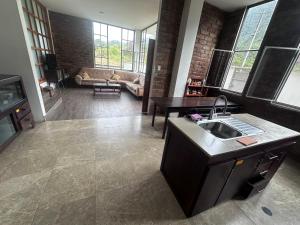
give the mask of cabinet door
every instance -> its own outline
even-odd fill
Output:
[[[161,170],[170,187],[175,195],[184,212],[186,216],[190,216],[196,199],[199,192],[200,185],[202,181],[201,178],[204,176],[206,165],[204,156],[201,154],[201,150],[197,147],[176,128],[169,123],[167,138],[163,158],[161,166]]]
[[[236,160],[235,165],[216,203],[217,204],[231,199],[235,196],[239,194],[239,192],[243,186],[252,175],[254,174],[257,167],[260,161],[260,160],[264,153],[260,152],[246,157],[240,158]]]
[[[194,215],[210,208],[214,206],[221,192],[223,187],[227,180],[234,166],[235,160],[232,160],[227,162],[209,166],[203,183],[200,188],[200,192],[195,206],[193,210],[193,215]]]

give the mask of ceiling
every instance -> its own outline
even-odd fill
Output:
[[[215,6],[225,11],[230,12],[243,7],[259,2],[264,1],[262,0],[206,0],[206,2],[210,3],[210,4]]]
[[[50,10],[69,15],[85,18],[126,28],[140,30],[152,24],[158,20],[158,16],[160,0],[84,0],[39,0]],[[205,1],[225,11],[232,11],[261,1],[263,0],[207,0]]]
[[[113,25],[131,29],[135,29],[139,30],[144,28],[156,22],[158,19],[159,6],[160,0],[83,0],[40,0],[49,10],[65,14],[89,19]]]

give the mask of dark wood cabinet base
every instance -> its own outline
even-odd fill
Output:
[[[257,146],[252,149],[252,153],[246,152],[237,152],[230,158],[224,156],[220,156],[216,159],[207,156],[200,147],[195,144],[175,126],[170,122],[161,164],[161,171],[177,199],[187,217],[193,216],[210,208],[220,203],[234,198],[243,196],[244,198],[255,194],[263,190],[272,178],[283,161],[287,153],[295,143],[294,139],[286,140],[282,140],[279,142],[273,142],[267,145]]]
[[[7,146],[19,135],[21,131],[34,127],[34,122],[29,103],[27,99],[25,89],[23,88],[23,84],[22,80],[20,76],[8,75],[0,75],[0,87],[1,91],[0,96],[0,110],[0,124],[1,128],[0,147],[0,153]],[[11,101],[11,103],[8,102]]]

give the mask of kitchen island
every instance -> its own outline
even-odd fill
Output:
[[[230,117],[236,120],[248,124],[261,132],[249,135],[244,134],[239,137],[226,139],[218,137],[213,133],[204,129],[197,124],[184,118],[173,118],[169,119],[168,124],[169,129],[167,134],[164,152],[161,164],[161,170],[165,178],[177,199],[187,217],[189,217],[206,210],[222,202],[235,198],[246,198],[263,191],[283,161],[288,151],[292,149],[299,137],[299,133],[281,126],[248,114],[237,114]],[[244,136],[249,136],[257,142],[247,146],[236,141]],[[223,124],[222,118],[218,121]],[[214,121],[208,121],[205,123],[210,123]]]

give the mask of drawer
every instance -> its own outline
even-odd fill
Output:
[[[28,102],[25,102],[23,105],[18,108],[17,108],[15,112],[16,112],[16,116],[18,120],[22,118],[31,111],[30,106]]]
[[[27,115],[19,122],[22,129],[22,130],[26,130],[27,129],[32,128],[34,127],[34,123],[32,114],[30,113]]]
[[[269,182],[270,181],[264,178],[264,177],[259,175],[249,180],[248,181],[245,185],[241,192],[244,199],[248,198],[258,193],[263,191]]]
[[[273,171],[274,170],[276,172],[281,163],[284,158],[286,154],[287,153],[281,152],[273,153],[269,152],[262,158],[256,170],[257,173],[263,175],[263,176],[268,177],[269,175],[268,173]]]

